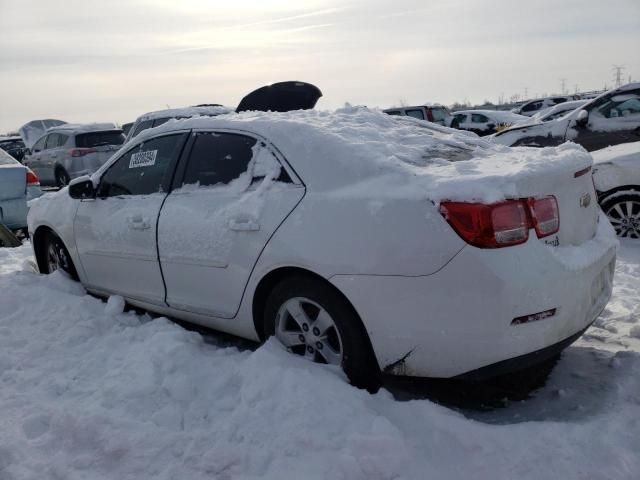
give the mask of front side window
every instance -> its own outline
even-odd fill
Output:
[[[31,149],[35,152],[38,151],[42,151],[44,148],[45,142],[47,137],[45,136],[44,136],[38,140],[33,146],[33,149]]]
[[[257,141],[253,138],[239,134],[206,132],[198,134],[193,145],[185,173],[183,184],[196,184],[203,186],[222,184],[227,184],[236,179],[246,172],[253,157],[253,149]]]
[[[489,118],[484,115],[480,114],[472,114],[472,122],[475,123],[485,123],[489,122]]]
[[[597,115],[607,118],[622,118],[640,115],[640,89],[623,93],[619,93],[608,98],[602,99],[594,109]]]
[[[431,109],[431,110],[433,117],[433,121],[436,122],[440,122],[445,120],[447,115],[447,113],[445,109],[440,107],[436,107]]]
[[[183,133],[154,138],[134,147],[118,159],[107,171],[102,177],[98,190],[98,197],[106,197],[128,195],[146,195],[163,191],[163,186],[167,184],[172,173],[174,163],[180,154],[187,134]]]
[[[423,120],[425,119],[423,111],[420,109],[413,109],[411,110],[405,110],[405,114],[414,118],[420,119]]]

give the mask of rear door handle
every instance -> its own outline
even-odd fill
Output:
[[[242,218],[236,218],[230,220],[228,226],[230,230],[239,231],[260,231],[260,224],[250,219]]]

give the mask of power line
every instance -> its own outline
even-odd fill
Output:
[[[622,79],[623,73],[625,66],[623,65],[613,65],[612,69],[614,73],[614,80],[615,86],[616,88],[621,86],[622,84]]]

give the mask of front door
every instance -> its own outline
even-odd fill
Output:
[[[290,177],[280,162],[268,147],[250,136],[227,132],[199,132],[194,138],[183,178],[167,198],[160,215],[158,230],[159,254],[167,290],[167,303],[172,307],[191,312],[228,318],[233,317],[238,310],[244,290],[256,261],[271,236],[304,195],[304,186]]]
[[[187,138],[187,132],[153,138],[137,145],[121,156],[101,177],[96,199],[81,201],[74,223],[76,243],[81,262],[87,278],[87,287],[104,293],[119,294],[125,297],[163,305],[165,293],[158,257],[156,237],[157,219],[170,184],[176,163]]]

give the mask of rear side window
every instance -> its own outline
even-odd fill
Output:
[[[80,148],[88,148],[109,145],[121,145],[125,142],[125,137],[122,131],[118,130],[112,131],[105,131],[84,133],[76,135],[75,142],[76,140],[76,146]]]
[[[389,115],[397,116],[401,115],[401,112],[399,111],[388,111],[384,113],[387,113]]]
[[[190,155],[184,178],[183,184],[198,184],[202,186],[221,184],[227,184],[239,177],[242,173],[246,172],[253,155],[253,148],[257,141],[253,138],[238,134],[205,132],[197,134]]]
[[[461,123],[466,122],[466,114],[456,114],[454,115],[460,124]]]
[[[176,161],[182,149],[187,133],[171,135],[151,139],[131,149],[115,162],[102,177],[98,192],[98,197],[104,197],[128,195],[142,195],[151,194],[163,191],[163,186],[168,184]]]
[[[139,123],[138,124],[135,128],[133,132],[132,137],[136,136],[141,132],[152,127],[153,123],[153,120],[146,120]]]
[[[171,117],[166,117],[164,118],[159,118],[154,120],[153,123],[153,127],[156,127],[161,125],[167,122]]]
[[[47,137],[45,144],[45,149],[49,149],[54,148],[58,146],[58,134],[54,133],[50,133]]]
[[[558,104],[566,102],[568,100],[565,98],[560,97],[558,98],[554,98],[553,101],[556,104]]]
[[[405,110],[405,114],[408,116],[414,117],[415,118],[424,120],[425,119],[423,111],[419,109],[414,109],[410,110]]]

